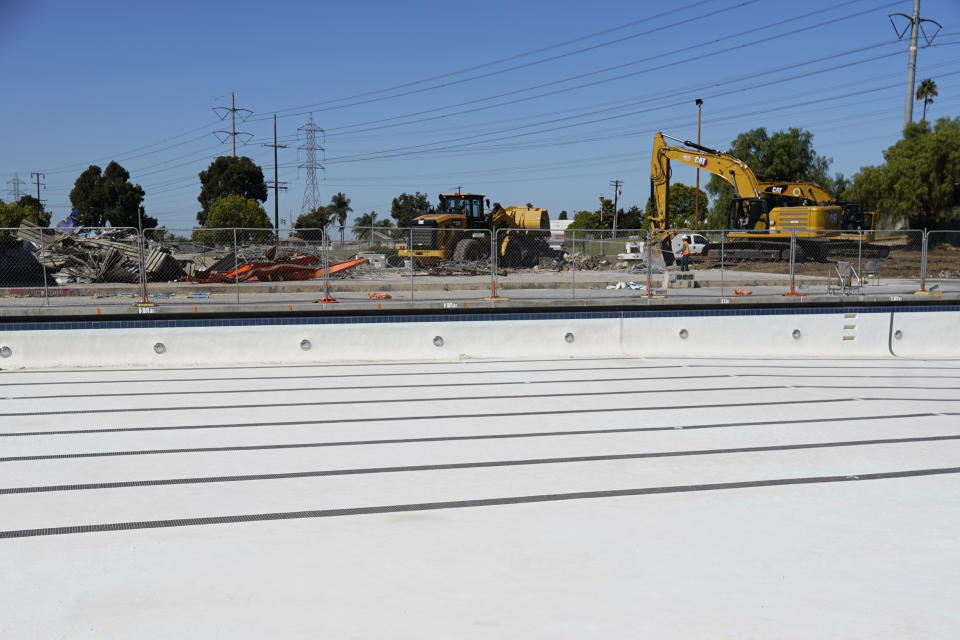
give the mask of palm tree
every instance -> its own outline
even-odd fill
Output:
[[[359,240],[365,240],[370,237],[371,230],[374,225],[374,221],[376,217],[376,211],[372,211],[369,213],[360,215],[355,220],[353,230],[355,237]]]
[[[936,83],[932,79],[929,78],[922,80],[916,91],[916,100],[923,100],[923,120],[925,120],[927,105],[933,102],[933,98],[938,96],[937,87]]]
[[[377,230],[384,232],[392,227],[392,221],[388,219],[377,221],[377,214],[373,209],[370,213],[361,215],[356,218],[352,231],[355,236],[358,240],[363,241],[370,239],[373,231]]]
[[[341,191],[331,197],[330,205],[334,211],[336,219],[340,229],[341,245],[344,241],[344,228],[349,212],[353,211],[350,205],[350,199],[345,196]]]

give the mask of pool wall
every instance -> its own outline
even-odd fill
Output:
[[[754,309],[645,312],[617,311],[437,315],[306,317],[278,317],[30,322],[0,323],[0,368],[166,367],[425,360],[448,361],[493,358],[698,357],[960,358],[960,306],[899,308],[855,308]]]

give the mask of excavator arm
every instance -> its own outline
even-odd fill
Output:
[[[667,219],[669,184],[671,170],[670,166],[671,160],[676,160],[719,176],[732,184],[741,198],[761,198],[761,189],[756,177],[746,164],[729,154],[687,141],[671,138],[685,146],[668,145],[662,132],[658,132],[654,138],[651,163],[651,196],[654,200],[656,211],[650,219],[651,230],[662,230],[668,227]]]

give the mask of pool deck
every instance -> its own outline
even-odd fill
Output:
[[[960,360],[744,359],[638,359],[622,358],[172,369],[0,371],[0,563],[0,638],[134,638],[139,637],[328,638],[953,638],[960,623],[955,601],[960,540]]]

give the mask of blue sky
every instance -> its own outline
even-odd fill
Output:
[[[290,188],[279,196],[280,216],[290,223],[300,214],[306,178],[297,132],[309,115],[325,130],[325,172],[318,174],[319,196],[325,204],[337,190],[350,196],[355,215],[373,210],[388,217],[391,199],[403,191],[435,194],[462,187],[508,205],[530,202],[556,213],[597,208],[599,195],[611,196],[610,180],[622,179],[622,206],[646,203],[652,135],[659,130],[681,138],[696,139],[696,97],[703,98],[702,141],[724,149],[738,133],[761,126],[774,131],[798,126],[813,132],[816,151],[833,159],[831,170],[853,176],[862,166],[881,163],[883,150],[898,140],[903,125],[908,43],[897,40],[888,13],[912,13],[912,0],[810,0],[802,3],[765,0],[679,0],[675,3],[596,1],[588,3],[494,0],[481,3],[421,2],[233,2],[229,3],[0,0],[0,58],[5,64],[4,96],[0,103],[0,197],[8,201],[15,172],[31,194],[30,172],[46,173],[42,196],[57,220],[68,213],[72,183],[85,168],[117,160],[146,191],[145,210],[170,229],[193,226],[198,208],[199,174],[217,156],[231,153],[211,132],[230,127],[212,111],[236,94],[237,105],[255,112],[236,129],[254,134],[236,153],[252,157],[272,180],[272,116],[278,112],[280,177]],[[931,48],[921,38],[916,81],[932,76],[940,90],[927,118],[960,115],[960,4],[955,0],[922,0],[921,15],[944,26]],[[693,184],[694,171],[676,166],[673,180]],[[273,216],[272,190],[264,209]]]

